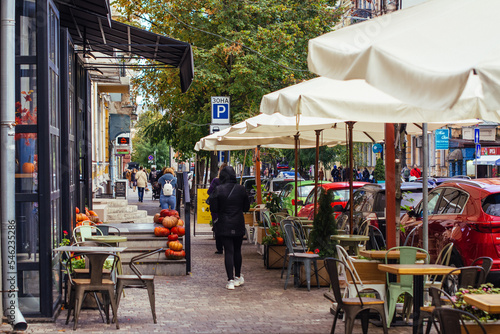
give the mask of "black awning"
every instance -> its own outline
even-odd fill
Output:
[[[78,5],[60,2],[60,18],[61,26],[67,27],[72,37],[74,44],[80,46],[85,50],[90,50],[114,57],[116,50],[133,54],[142,58],[156,61],[171,67],[180,68],[181,91],[185,92],[190,86],[194,76],[194,68],[192,51],[190,43],[180,41],[116,21],[110,20],[108,14],[104,15],[104,7],[108,0],[87,0],[87,4],[83,6],[84,1],[77,1]]]

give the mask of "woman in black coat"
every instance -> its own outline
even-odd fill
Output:
[[[242,261],[241,248],[246,229],[243,213],[249,211],[250,203],[245,189],[242,185],[236,184],[236,173],[232,167],[228,166],[220,171],[219,178],[221,183],[216,189],[214,193],[214,200],[210,202],[210,211],[218,214],[217,227],[217,234],[221,237],[223,245],[225,257],[225,264],[228,281],[226,288],[231,290],[238,286],[243,285],[244,281],[241,271]]]

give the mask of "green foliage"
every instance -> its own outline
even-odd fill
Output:
[[[331,204],[333,201],[333,193],[332,189],[327,192],[321,187],[321,192],[318,205],[319,205],[318,210],[313,222],[313,228],[309,236],[309,249],[314,251],[314,253],[318,253],[321,257],[334,257],[336,254],[336,247],[337,241],[331,240],[330,235],[337,235],[337,225],[334,216],[334,212]]]
[[[156,161],[153,162],[158,166],[164,166],[170,163],[170,147],[165,139],[158,141],[155,140],[146,134],[149,124],[156,122],[159,118],[158,116],[153,113],[147,111],[140,114],[139,121],[135,124],[136,134],[132,140],[133,151],[132,154],[132,160],[148,168],[150,165],[148,161],[148,156],[151,155],[156,151]]]
[[[384,163],[382,158],[377,159],[377,160],[374,172],[374,177],[376,181],[381,181],[385,180],[385,168]]]
[[[272,213],[276,213],[280,211],[281,203],[279,195],[275,193],[271,192],[270,192],[265,195],[265,205],[268,210]]]
[[[261,98],[265,94],[313,77],[307,69],[307,48],[308,40],[330,31],[338,20],[341,10],[334,7],[332,1],[312,0],[307,2],[290,0],[232,1],[210,0],[180,0],[176,1],[152,0],[115,0],[114,3],[124,21],[145,27],[154,32],[191,43],[193,50],[195,69],[194,80],[188,92],[181,94],[177,69],[152,67],[144,69],[134,81],[140,94],[144,95],[150,109],[160,116],[158,120],[149,124],[145,132],[153,144],[165,139],[180,154],[188,156],[192,154],[195,143],[210,132],[210,96],[231,96],[231,122],[234,123],[258,114]]]
[[[281,233],[279,228],[277,224],[273,222],[273,226],[269,227],[267,231],[269,235],[266,235],[266,236],[262,238],[262,244],[273,245],[278,243],[277,240],[278,237],[281,237]]]

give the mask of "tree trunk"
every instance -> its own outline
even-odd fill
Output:
[[[218,167],[219,169],[218,163],[218,159],[217,152],[211,152],[210,155],[210,181],[217,177],[218,173]]]
[[[395,158],[396,156],[395,165],[396,187],[396,193],[395,191],[396,199],[396,245],[400,245],[400,224],[401,202],[402,198],[401,183],[401,168],[403,157],[404,149],[403,151],[406,129],[406,123],[399,123],[394,125],[395,129]]]

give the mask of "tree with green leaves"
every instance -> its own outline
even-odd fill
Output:
[[[342,10],[334,7],[336,1],[312,0],[308,1],[286,0],[237,1],[219,0],[180,0],[176,1],[154,0],[115,0],[115,4],[124,21],[145,27],[154,32],[191,43],[193,47],[195,70],[194,80],[189,90],[183,95],[180,91],[176,69],[153,67],[145,68],[135,80],[139,94],[143,95],[151,110],[162,116],[146,128],[144,133],[155,143],[165,138],[182,157],[192,156],[195,143],[209,132],[211,96],[231,96],[231,122],[235,123],[258,114],[261,98],[265,94],[313,77],[307,69],[307,41],[329,31],[337,22]]]
[[[333,201],[333,190],[326,191],[321,187],[321,192],[318,203],[318,211],[313,221],[313,228],[309,236],[309,249],[314,252],[319,254],[322,257],[334,257],[336,253],[336,246],[337,242],[331,239],[331,235],[337,235],[337,228],[333,208],[331,204]]]
[[[376,164],[374,172],[374,177],[376,181],[384,181],[385,179],[385,167],[384,162],[382,158],[378,158],[376,162]]]

